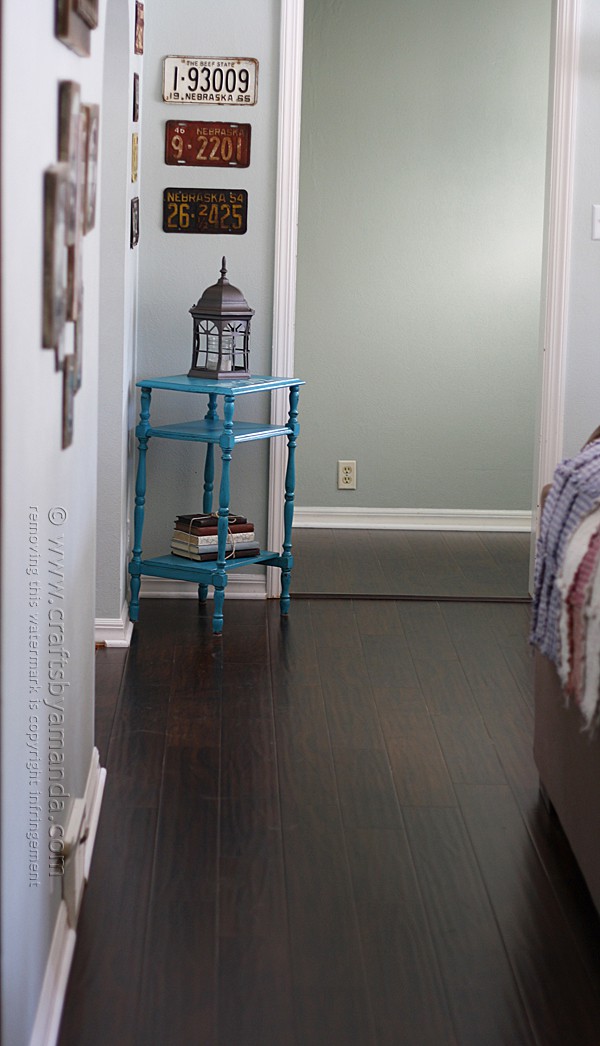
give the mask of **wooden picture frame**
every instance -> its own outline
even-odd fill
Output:
[[[133,131],[131,141],[131,182],[134,183],[138,181],[138,169],[139,147],[139,137],[137,133]]]
[[[66,240],[68,245],[75,244],[77,233],[78,212],[80,205],[79,193],[80,185],[80,171],[82,144],[82,130],[80,96],[80,85],[73,81],[62,81],[59,85],[58,160],[68,164],[69,174],[68,205]]]
[[[83,211],[83,233],[87,234],[94,228],[96,220],[97,183],[98,175],[99,127],[99,115],[100,109],[98,104],[84,104],[83,109],[86,129],[85,140],[85,165]]]
[[[79,110],[77,121],[78,155],[76,193],[74,207],[75,217],[74,222],[75,226],[74,239],[68,246],[67,315],[67,319],[75,321],[78,316],[78,311],[82,276],[84,208],[86,169],[86,119],[83,109]]]
[[[99,0],[73,0],[73,10],[92,30],[98,26],[99,14]]]
[[[65,449],[72,444],[73,440],[74,420],[74,403],[76,364],[74,354],[70,354],[64,358],[63,373],[63,398],[62,421],[62,449]]]
[[[139,197],[134,197],[131,201],[131,213],[130,236],[130,247],[133,248],[137,246],[139,242]]]
[[[66,242],[67,206],[69,187],[69,168],[67,163],[61,162],[47,168],[44,174],[44,223],[42,344],[44,348],[51,348],[55,351],[57,369],[62,362],[62,355],[64,340],[64,330],[67,317],[67,251]]]
[[[74,369],[74,394],[79,391],[82,385],[83,334],[83,285],[80,285],[80,293],[77,319],[74,324],[73,345]]]
[[[55,0],[55,34],[58,39],[78,55],[84,57],[89,56],[91,51],[91,27],[77,10],[79,0]]]
[[[135,28],[134,53],[137,54],[142,55],[144,51],[144,6],[141,0],[136,0],[135,11]]]
[[[139,120],[139,109],[140,87],[139,74],[133,72],[133,92],[132,115],[132,122],[137,123]]]

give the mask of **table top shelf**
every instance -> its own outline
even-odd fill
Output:
[[[207,379],[192,377],[186,374],[144,379],[137,382],[137,387],[148,389],[161,389],[191,393],[198,393],[237,396],[282,388],[287,388],[304,385],[304,381],[295,378],[270,376],[252,376],[247,379]]]
[[[147,436],[193,442],[218,444],[224,430],[223,419],[217,418],[157,426],[150,425],[147,430]],[[287,424],[275,425],[265,423],[239,422],[234,422],[232,428],[232,435],[235,444],[257,440],[290,435],[290,429]]]

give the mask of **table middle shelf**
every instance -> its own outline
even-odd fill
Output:
[[[222,419],[207,419],[157,426],[149,425],[146,431],[147,437],[154,437],[192,442],[219,444],[221,437],[226,430]],[[289,436],[291,430],[287,424],[276,425],[264,423],[250,422],[234,422],[231,431],[235,444],[257,440],[268,439],[278,436]]]

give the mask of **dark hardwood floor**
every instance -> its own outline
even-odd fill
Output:
[[[226,601],[225,632],[220,642],[211,636],[210,609],[189,601],[144,601],[130,651],[102,649],[97,654],[97,740],[108,777],[89,886],[84,897],[59,1046],[501,1046],[596,1046],[600,1040],[600,923],[559,826],[538,800],[538,781],[532,758],[532,665],[527,646],[528,608],[521,604],[295,600],[288,621],[280,621],[277,603]]]
[[[293,589],[296,594],[360,595],[373,596],[445,598],[449,597],[490,598],[529,598],[530,533],[325,529],[293,528],[293,543],[295,559]]]

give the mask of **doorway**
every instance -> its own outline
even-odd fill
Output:
[[[426,527],[430,508],[492,513],[530,509],[536,405],[551,10],[548,2],[531,5],[462,2],[446,12],[437,4],[378,2],[376,11],[357,0],[343,9],[305,0],[304,62],[295,371],[308,382],[303,393],[296,522],[310,509],[406,508],[423,514],[418,525]],[[464,534],[422,535],[417,542],[421,551],[432,543],[431,563],[450,542],[463,554],[470,541]],[[357,460],[357,491],[336,491],[334,479],[338,459]],[[482,561],[511,544],[505,534],[481,534],[476,540]],[[519,594],[527,594],[527,533],[516,535],[514,555],[523,561]],[[362,553],[382,536],[353,532]],[[334,530],[323,543],[346,547],[351,539]],[[295,528],[294,549],[317,540]],[[389,531],[385,541],[407,546],[407,534]],[[372,584],[373,571],[362,571]]]

